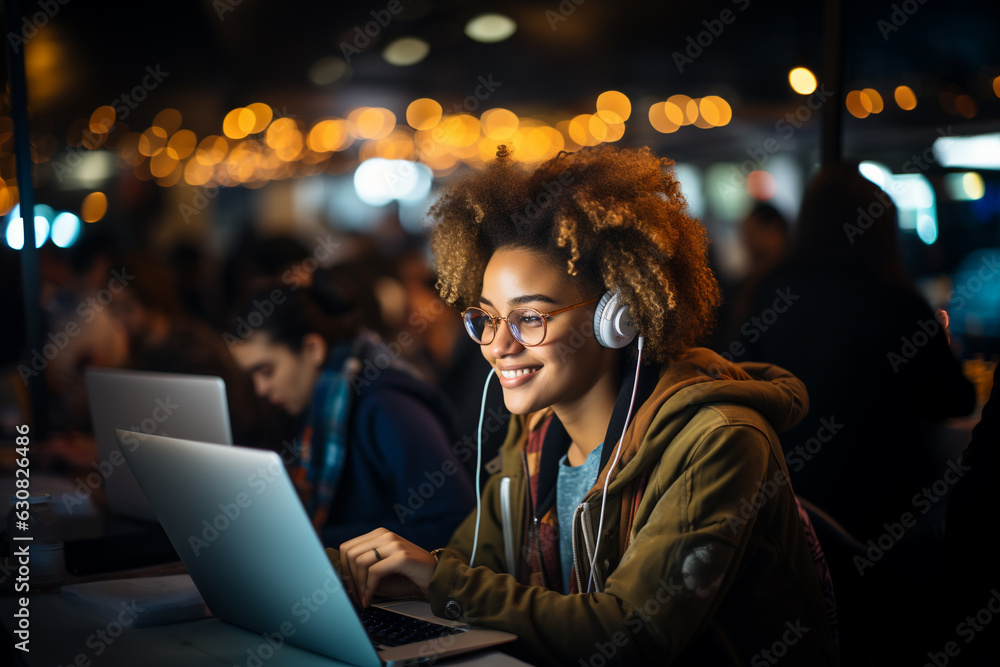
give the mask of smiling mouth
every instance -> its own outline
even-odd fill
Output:
[[[524,368],[513,370],[498,370],[501,376],[506,379],[513,379],[536,372],[542,367],[533,367],[531,368]]]

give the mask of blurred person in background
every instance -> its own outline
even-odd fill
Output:
[[[725,294],[720,316],[721,326],[716,339],[722,345],[717,348],[722,349],[741,334],[739,330],[751,314],[753,296],[760,281],[781,261],[787,250],[789,235],[789,224],[782,214],[771,204],[757,203],[739,226],[739,239],[747,260],[747,271],[743,279]]]
[[[464,449],[475,453],[481,398],[481,377],[490,370],[490,365],[483,357],[478,346],[466,333],[461,317],[441,299],[436,290],[437,277],[428,262],[424,246],[406,250],[397,258],[396,271],[406,296],[407,310],[402,330],[409,333],[413,341],[411,356],[422,370],[426,370],[457,410],[461,434],[470,436]],[[486,411],[481,437],[483,470],[489,473],[500,463],[497,454],[504,437],[509,412],[504,408],[501,391],[490,391],[487,396]],[[476,457],[471,455],[466,463],[470,473],[475,474]]]
[[[883,531],[883,523],[912,507],[912,496],[941,473],[942,462],[933,455],[932,426],[945,418],[968,414],[975,408],[975,392],[949,348],[946,331],[904,270],[896,242],[897,214],[891,199],[879,187],[859,174],[855,164],[825,166],[806,188],[795,238],[787,260],[758,284],[740,339],[747,347],[745,359],[766,360],[792,371],[806,383],[810,397],[810,414],[782,438],[796,492],[822,507],[863,541]]]
[[[795,493],[815,504],[847,529],[863,548],[849,552],[833,575],[846,636],[854,635],[853,651],[889,665],[924,660],[928,649],[942,646],[954,632],[954,619],[943,618],[949,591],[957,584],[945,558],[942,538],[947,489],[963,473],[956,460],[944,460],[935,437],[944,419],[969,414],[975,407],[975,391],[949,347],[946,328],[916,289],[903,267],[897,244],[897,211],[887,193],[858,173],[856,163],[824,166],[806,188],[789,256],[757,285],[750,314],[736,340],[746,346],[745,359],[766,360],[789,370],[807,383],[810,407],[807,417],[781,437]]]
[[[123,263],[133,277],[128,286],[113,302],[113,311],[128,333],[128,368],[139,370],[218,376],[225,382],[234,441],[241,445],[273,446],[277,434],[259,400],[254,396],[252,386],[233,361],[224,342],[222,334],[184,310],[171,272],[165,264],[143,253],[133,253],[125,258]]]
[[[42,299],[49,331],[58,339],[62,333],[65,346],[49,361],[47,380],[50,393],[50,429],[56,432],[89,429],[90,419],[84,374],[87,366],[119,367],[125,364],[128,353],[127,333],[112,311],[114,302],[126,287],[131,275],[127,267],[113,263],[114,245],[110,237],[100,234],[86,234],[69,250],[58,250],[45,245],[41,254]]]
[[[760,276],[766,273],[780,261],[786,252],[789,238],[789,224],[783,215],[772,205],[758,202],[742,222],[739,229],[740,240],[747,254],[749,263],[748,277]]]
[[[380,525],[388,525],[418,544],[433,545],[447,539],[474,503],[471,481],[463,464],[470,454],[456,449],[461,442],[452,409],[443,396],[400,359],[401,350],[395,340],[388,345],[361,325],[361,315],[347,273],[338,269],[312,271],[308,281],[292,285],[279,279],[256,284],[237,309],[226,338],[236,363],[251,377],[257,394],[299,420],[299,435],[290,451],[282,452],[311,519],[325,544],[335,544]]]

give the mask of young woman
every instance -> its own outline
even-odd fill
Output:
[[[796,423],[807,409],[804,385],[782,369],[764,364],[733,364],[694,343],[710,327],[719,292],[707,263],[705,230],[690,216],[669,164],[646,150],[602,148],[563,155],[526,174],[505,157],[447,190],[430,211],[437,224],[432,241],[443,299],[463,307],[467,328],[498,376],[512,420],[503,450],[503,467],[484,487],[481,510],[470,515],[445,547],[430,553],[383,528],[344,543],[335,557],[355,594],[367,605],[375,594],[426,593],[436,614],[517,633],[521,650],[533,661],[563,664],[768,664],[778,655],[795,656],[789,664],[834,665],[834,642],[820,580],[813,563],[776,432]]]
[[[338,294],[332,278],[323,270],[315,272],[308,287],[278,282],[262,284],[243,302],[225,339],[238,365],[252,376],[256,393],[301,421],[300,434],[291,450],[281,451],[323,542],[332,545],[378,526],[387,526],[416,543],[432,546],[447,540],[474,502],[472,488],[464,461],[472,456],[457,435],[452,411],[439,392],[415,376],[375,335],[362,329],[350,304]]]

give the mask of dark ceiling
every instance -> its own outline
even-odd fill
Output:
[[[226,110],[259,100],[309,121],[325,113],[340,113],[362,104],[403,105],[417,97],[434,97],[448,108],[474,91],[479,75],[501,82],[488,104],[533,113],[573,113],[590,110],[598,93],[613,87],[636,99],[683,93],[691,95],[721,94],[752,118],[754,112],[773,119],[772,110],[795,101],[786,79],[789,68],[803,64],[820,73],[823,3],[756,0],[718,0],[696,3],[587,0],[469,3],[446,0],[373,0],[355,3],[259,0],[179,0],[170,3],[70,0],[51,17],[49,35],[61,48],[61,90],[35,109],[63,127],[131,89],[142,79],[147,64],[170,74],[135,113],[137,123],[147,122],[164,106],[177,106],[195,131],[217,131]],[[1000,117],[1000,104],[989,84],[1000,71],[1000,2],[917,0],[862,2],[846,1],[844,65],[847,86],[891,89],[904,82],[932,97],[945,90],[968,92],[980,100],[979,119]],[[487,11],[503,12],[517,21],[517,33],[501,43],[480,44],[463,35],[463,26],[471,17]],[[431,45],[429,57],[413,67],[397,67],[384,62],[380,50],[399,36],[419,36]],[[333,86],[317,87],[307,77],[311,65],[321,58],[342,55],[342,43],[359,49],[351,54],[350,74]],[[368,45],[356,40],[356,31],[397,5],[400,10]],[[926,104],[904,122],[940,123],[941,109]],[[711,26],[718,32],[700,54],[690,44]],[[696,56],[678,68],[675,52]],[[25,2],[28,15],[41,11],[37,2]]]

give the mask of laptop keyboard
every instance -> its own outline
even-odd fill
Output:
[[[419,619],[378,607],[372,606],[358,610],[359,616],[366,631],[374,644],[378,646],[397,646],[462,632],[462,628],[455,628]]]

